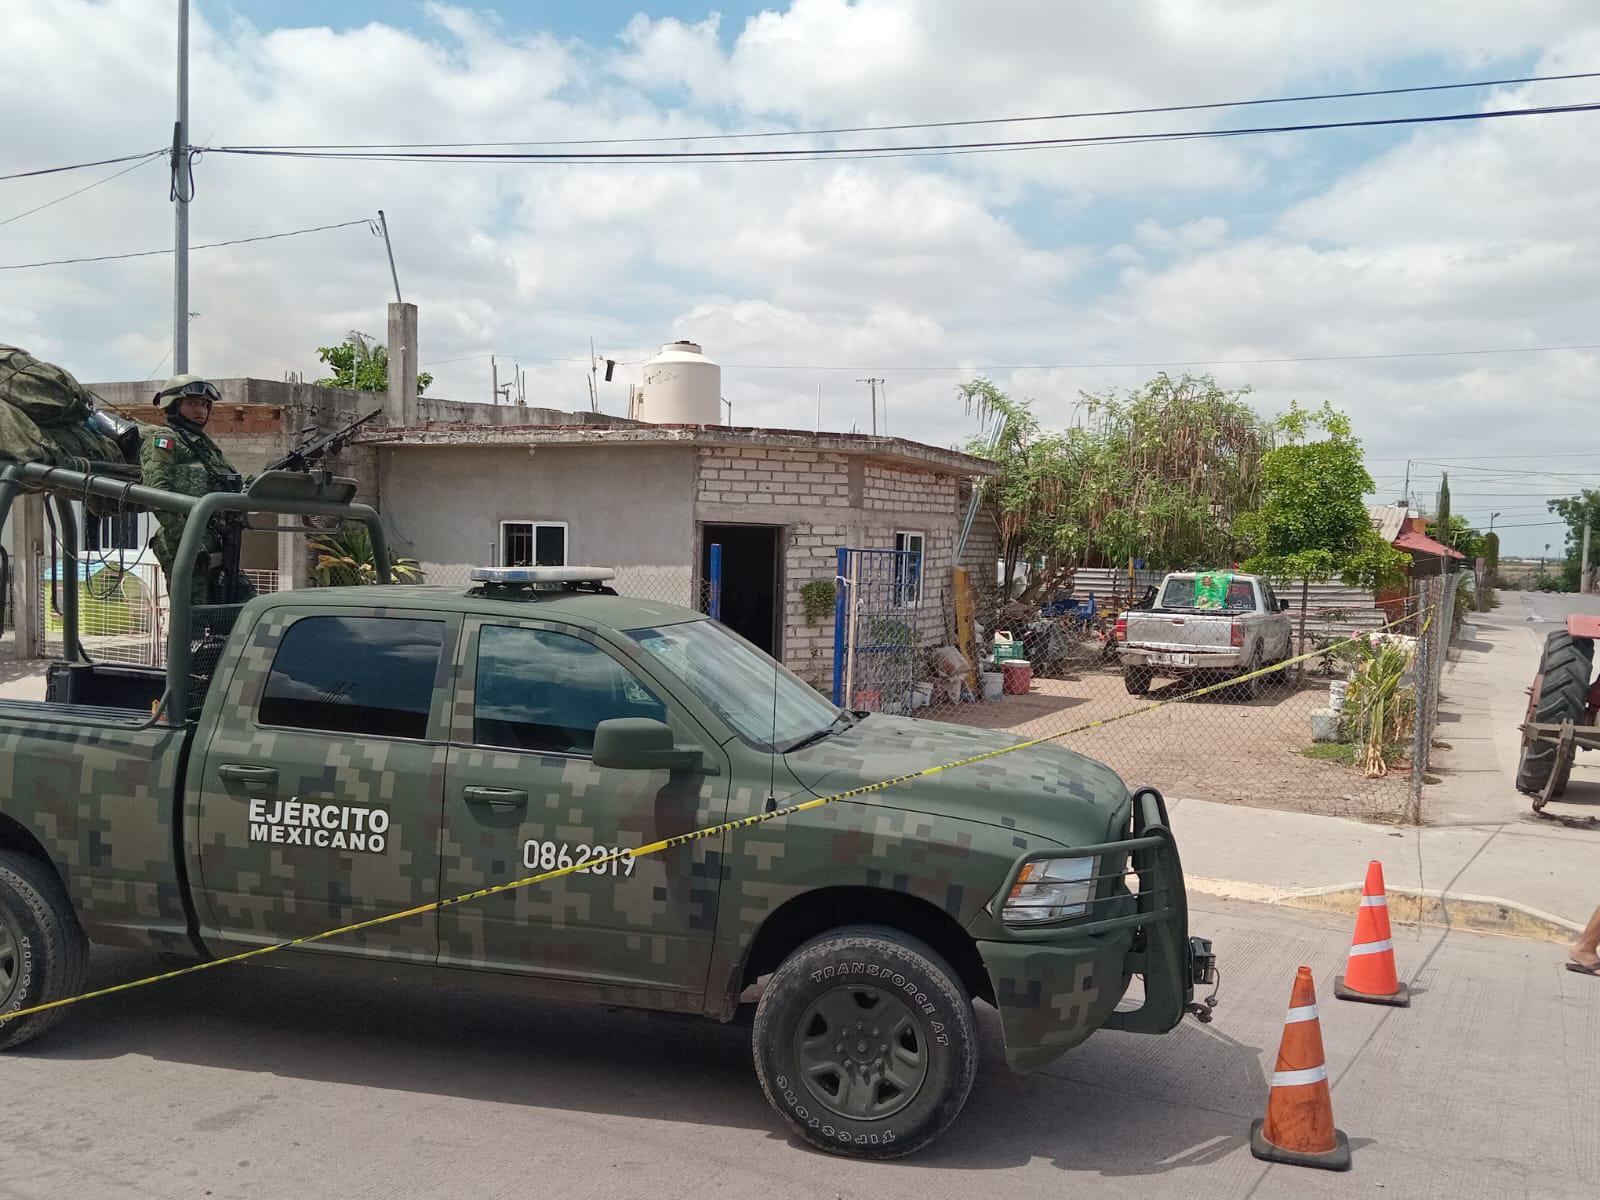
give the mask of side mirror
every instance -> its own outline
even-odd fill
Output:
[[[596,726],[591,759],[597,767],[627,770],[686,770],[701,766],[703,756],[697,748],[683,748],[675,745],[673,731],[665,723],[649,718],[628,717],[603,720]]]
[[[1282,612],[1287,612],[1289,609],[1289,600],[1281,598],[1277,600],[1277,611]]]

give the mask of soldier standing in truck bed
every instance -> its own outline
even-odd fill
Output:
[[[178,375],[168,379],[153,401],[166,412],[166,426],[145,437],[141,451],[142,480],[145,485],[197,498],[213,491],[240,491],[241,478],[217,445],[203,432],[220,393],[212,383],[194,375]],[[171,588],[175,555],[188,517],[183,514],[159,510],[154,513],[160,525],[150,543]],[[190,602],[198,606],[210,600],[210,582],[216,568],[221,565],[222,540],[215,529],[208,529],[191,578]]]

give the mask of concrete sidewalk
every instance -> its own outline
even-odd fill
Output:
[[[1435,899],[1419,912],[1390,895],[1395,918],[1562,940],[1588,920],[1600,900],[1600,828],[1578,827],[1539,817],[1513,783],[1526,695],[1553,612],[1596,597],[1537,598],[1507,591],[1495,613],[1471,615],[1446,669],[1437,739],[1449,747],[1434,750],[1432,776],[1440,781],[1424,788],[1422,829],[1178,798],[1168,802],[1192,890],[1210,894],[1319,907],[1352,907],[1370,858],[1382,861],[1389,890],[1424,892]],[[1600,757],[1580,758],[1567,795],[1550,810],[1573,820],[1600,809],[1600,764]]]

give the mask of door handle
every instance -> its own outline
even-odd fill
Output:
[[[248,791],[268,787],[278,782],[279,773],[275,768],[234,764],[225,764],[218,767],[218,775],[223,780],[242,784]]]
[[[473,785],[465,787],[462,794],[465,801],[470,804],[484,805],[496,810],[508,810],[524,806],[529,799],[526,790]]]

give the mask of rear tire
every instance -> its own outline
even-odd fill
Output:
[[[890,1159],[913,1153],[938,1137],[963,1108],[975,1076],[978,1052],[972,1006],[954,971],[926,944],[889,928],[862,925],[826,933],[795,950],[775,971],[757,1009],[751,1037],[756,1071],[769,1102],[796,1135],[822,1151],[859,1158]]]
[[[1536,723],[1584,722],[1586,713],[1586,702],[1593,666],[1594,642],[1589,639],[1574,638],[1563,629],[1548,634],[1542,657],[1540,671],[1534,682],[1526,719]],[[1531,794],[1541,793],[1557,766],[1558,750],[1554,743],[1530,741],[1525,734],[1515,780],[1518,789]]]
[[[83,991],[89,947],[59,880],[48,865],[10,851],[0,851],[0,1016],[75,995]],[[18,1046],[43,1034],[65,1014],[59,1009],[0,1024],[0,1050]]]
[[[1134,696],[1146,696],[1150,690],[1154,672],[1149,667],[1125,667],[1123,671],[1123,679],[1127,693]]]

